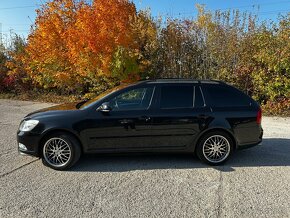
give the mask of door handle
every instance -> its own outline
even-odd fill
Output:
[[[133,120],[129,119],[124,119],[119,121],[121,122],[119,123],[124,124],[132,124],[133,122]]]
[[[145,116],[141,116],[139,119],[139,120],[147,122],[151,120],[151,117]]]
[[[201,114],[196,117],[199,119],[206,119],[210,116],[208,116],[204,114]]]

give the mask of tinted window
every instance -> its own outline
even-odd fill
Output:
[[[115,97],[109,102],[112,109],[115,110],[129,110],[142,109],[146,109],[149,107],[153,92],[153,87],[149,87],[145,88],[139,88],[124,92],[121,94]]]
[[[122,85],[120,85],[111,89],[109,89],[88,101],[83,104],[78,108],[80,109],[84,109],[93,105],[97,102],[101,100],[111,94],[128,86],[129,85],[124,84]]]
[[[195,87],[195,100],[194,107],[203,107],[205,106],[203,97],[201,91],[200,87]]]
[[[162,108],[189,108],[193,107],[193,86],[170,85],[161,87],[161,91],[160,106]]]
[[[214,106],[218,107],[233,106],[248,106],[250,102],[249,98],[244,94],[242,92],[235,89],[231,87],[226,86],[214,85],[208,85],[206,86],[205,86],[210,96]]]

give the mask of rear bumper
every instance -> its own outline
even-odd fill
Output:
[[[34,134],[36,133],[18,131],[17,134],[17,140],[18,150],[20,154],[25,154],[33,156],[39,157],[39,150],[40,134]]]
[[[242,144],[237,146],[237,148],[238,150],[250,148],[258,145],[262,145],[263,130],[264,129],[260,128],[260,134],[257,141],[248,143],[246,144]]]
[[[249,144],[241,145],[240,145],[237,147],[239,151],[240,150],[250,148],[258,145],[262,145],[262,139],[261,141]]]

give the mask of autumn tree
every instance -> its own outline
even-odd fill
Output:
[[[158,52],[159,47],[158,38],[159,34],[158,32],[160,24],[160,20],[154,20],[151,16],[150,11],[147,10],[143,11],[139,11],[132,21],[131,25],[132,27],[132,31],[135,47],[135,53],[137,56],[137,61],[139,68],[139,73],[141,78],[151,77],[155,77],[158,72]]]
[[[27,64],[27,69],[36,82],[46,88],[51,88],[56,87],[63,90],[72,92],[77,90],[87,92],[89,87],[97,86],[100,77],[111,77],[110,70],[110,64],[114,55],[120,47],[128,50],[132,44],[132,37],[130,29],[130,21],[136,13],[134,4],[126,0],[106,0],[108,1],[97,0],[93,1],[91,5],[82,0],[81,1],[71,0],[55,0],[45,4],[37,12],[35,28],[29,36],[27,50],[28,55],[25,61]]]
[[[269,29],[265,27],[259,32],[254,36],[256,37],[252,40],[257,51],[252,55],[256,62],[254,70],[253,78],[253,82],[256,88],[255,92],[253,93],[254,97],[262,102],[282,100],[287,98],[290,107],[290,39],[290,13],[288,15],[280,20],[278,26],[274,25]]]
[[[8,68],[6,67],[6,63],[8,59],[8,58],[6,54],[4,45],[0,44],[0,91],[3,91],[5,89],[5,85],[4,83],[5,79],[7,76]]]
[[[22,60],[25,55],[25,50],[26,44],[25,39],[20,36],[16,34],[11,32],[10,35],[10,39],[6,46],[0,44],[0,91],[5,91],[16,92],[27,91],[29,84],[27,83],[29,79]]]

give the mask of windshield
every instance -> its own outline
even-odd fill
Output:
[[[84,109],[89,107],[94,104],[98,101],[102,99],[110,94],[114,93],[115,92],[128,86],[128,84],[124,84],[117,86],[111,89],[109,89],[104,92],[103,92],[99,95],[89,100],[80,106],[79,109]]]

